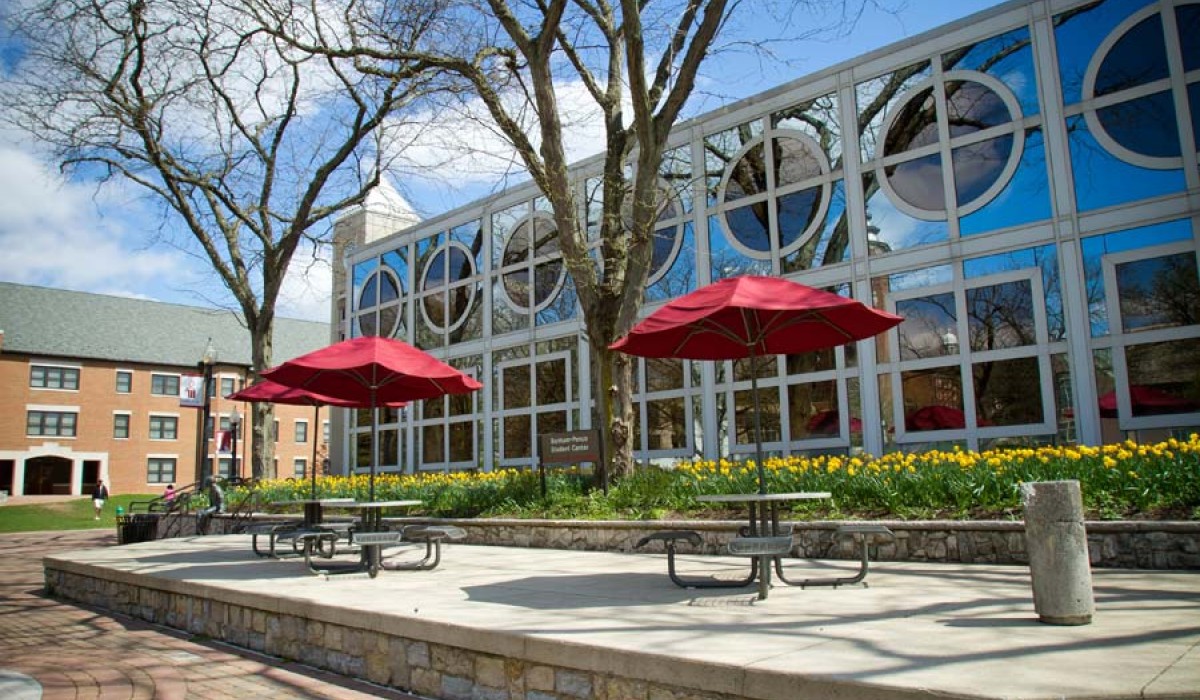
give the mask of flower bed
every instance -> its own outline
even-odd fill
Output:
[[[829,491],[835,496],[827,502],[797,503],[794,513],[805,518],[1014,519],[1021,517],[1020,483],[1067,479],[1080,480],[1087,517],[1094,520],[1139,519],[1200,520],[1200,434],[1146,445],[1127,442],[1100,447],[1064,446],[977,451],[953,450],[852,457],[836,456],[769,458],[764,465],[770,491]],[[499,469],[494,471],[381,475],[376,478],[376,499],[419,499],[425,503],[416,515],[452,518],[489,517],[607,519],[722,518],[729,514],[697,504],[696,495],[753,491],[757,489],[755,462],[722,459],[679,462],[673,469],[645,468],[611,486],[607,495],[594,488],[590,475],[573,468],[547,470],[547,497],[543,500],[538,470]],[[322,477],[317,482],[321,496],[367,498],[367,475]],[[265,501],[308,497],[307,480],[262,481],[258,486]]]

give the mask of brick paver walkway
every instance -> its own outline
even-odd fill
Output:
[[[138,698],[323,698],[352,699],[380,697],[396,700],[418,700],[413,696],[246,651],[191,638],[182,633],[44,597],[41,556],[54,552],[115,544],[115,532],[94,531],[0,534],[0,697],[37,698],[37,687],[21,677],[29,677],[41,685],[41,696],[47,700],[94,698],[119,700]]]

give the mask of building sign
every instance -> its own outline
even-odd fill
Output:
[[[576,464],[582,462],[599,462],[601,458],[601,452],[599,430],[584,430],[564,433],[545,434],[540,436],[540,463],[545,464]]]
[[[180,406],[196,408],[202,407],[204,402],[204,384],[203,375],[185,374],[180,377],[179,392]]]

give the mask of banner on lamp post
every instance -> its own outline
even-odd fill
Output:
[[[204,381],[202,375],[185,374],[180,377],[179,391],[180,407],[201,408],[204,403]]]
[[[232,455],[233,449],[233,432],[230,430],[218,430],[215,434],[215,440],[217,447],[217,453],[220,455]]]

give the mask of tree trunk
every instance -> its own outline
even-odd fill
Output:
[[[271,479],[276,478],[274,425],[275,421],[274,404],[267,402],[258,402],[253,404],[253,417],[251,435],[251,475],[256,479]],[[273,333],[275,322],[273,311],[264,310],[258,315],[253,323],[248,323],[252,352],[252,380],[258,381],[261,372],[271,366],[273,354]]]
[[[634,427],[632,358],[625,354],[609,350],[606,344],[598,348],[593,344],[592,349],[599,372],[599,389],[605,399],[599,403],[602,409],[600,430],[604,443],[604,454],[607,458],[606,472],[608,477],[615,480],[631,474],[634,468],[633,450]]]

